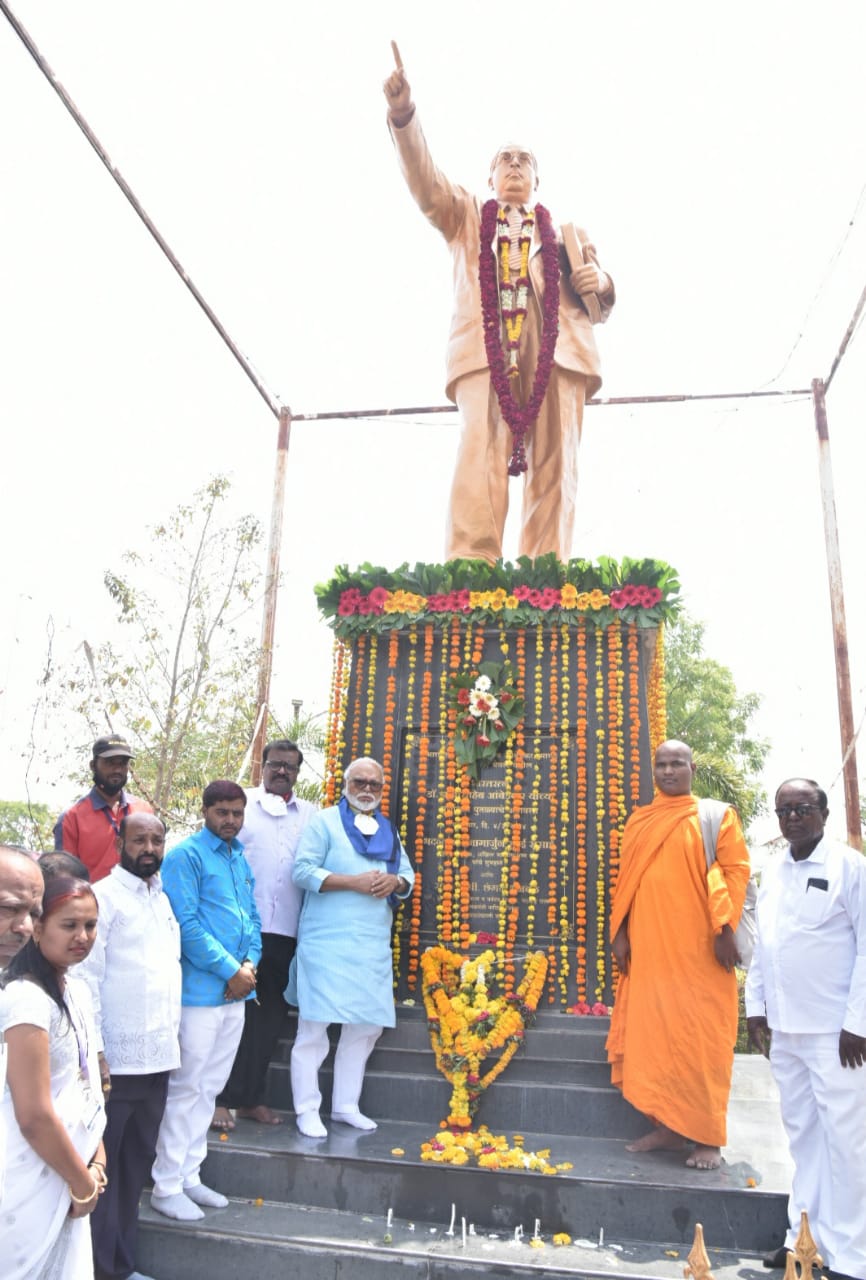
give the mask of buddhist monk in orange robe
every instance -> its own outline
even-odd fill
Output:
[[[714,866],[708,871],[695,797],[691,793],[694,765],[689,747],[673,740],[657,748],[654,773],[658,793],[652,804],[636,809],[625,826],[620,873],[614,896],[611,926],[614,954],[621,973],[607,1044],[613,1082],[631,1104],[651,1118],[656,1127],[626,1148],[632,1151],[694,1147],[685,1164],[702,1169],[718,1167],[726,1137],[726,1118],[737,1029],[736,945],[734,934],[742,910],[750,871],[749,857],[738,818],[732,808],[723,816]]]

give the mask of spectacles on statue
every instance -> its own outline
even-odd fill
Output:
[[[348,781],[348,785],[352,790],[363,791],[369,791],[374,793],[378,793],[382,791],[384,785],[382,781],[360,778],[351,777]]]
[[[801,803],[793,805],[784,805],[774,809],[778,818],[784,819],[794,815],[801,818],[806,817],[819,810],[819,805],[811,803]]]

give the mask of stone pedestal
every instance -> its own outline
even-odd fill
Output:
[[[394,941],[398,998],[420,998],[419,956],[426,946],[442,943],[458,950],[490,945],[496,954],[497,975],[509,990],[525,951],[544,949],[550,966],[543,1006],[566,1007],[578,1001],[611,1003],[612,993],[607,921],[625,820],[635,805],[652,800],[651,756],[663,727],[659,631],[615,622],[600,630],[586,622],[515,629],[476,625],[457,617],[378,634],[367,632],[337,643],[337,671],[331,729],[329,800],[340,796],[342,770],[352,758],[368,754],[382,761],[389,779],[382,806],[398,824],[420,880],[410,905],[397,912]],[[495,760],[472,782],[454,757],[454,738],[462,723],[451,680],[458,674],[476,672],[480,663],[508,660],[525,703],[525,716]]]

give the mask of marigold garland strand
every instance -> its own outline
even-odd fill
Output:
[[[449,703],[447,695],[449,679],[449,663],[448,658],[452,629],[457,623],[453,621],[442,633],[439,660],[439,730],[440,744],[445,744],[445,749],[437,752],[438,778],[436,814],[437,820],[437,870],[436,931],[437,941],[450,941],[452,856],[453,852],[453,792],[449,801],[449,773],[453,774],[455,766],[451,735],[449,731]],[[448,919],[448,939],[444,938]]]
[[[363,755],[368,757],[372,756],[373,748],[373,730],[375,710],[378,657],[380,638],[373,635],[370,642],[366,687],[366,707],[365,722],[363,728]]]
[[[588,698],[587,631],[582,626],[576,632],[577,656],[576,778],[577,782],[576,842],[576,901],[575,924],[577,968],[577,995],[580,1002],[586,1002],[588,925],[587,905],[588,852],[587,847],[589,817],[588,812]]]
[[[555,988],[560,982],[558,961],[557,942],[561,940],[559,910],[559,842],[561,833],[559,827],[559,760],[560,746],[557,735],[560,717],[559,712],[559,686],[560,676],[558,646],[559,636],[558,628],[550,630],[550,660],[548,717],[549,721],[549,798],[547,835],[548,853],[548,898],[547,902],[548,964],[548,1003],[553,1004],[556,999]]]
[[[535,635],[534,690],[534,723],[532,737],[532,774],[529,807],[529,880],[527,893],[526,926],[526,943],[531,950],[535,944],[536,915],[539,891],[539,872],[540,850],[539,818],[542,766],[541,734],[543,719],[543,676],[544,636],[543,627],[538,623]]]
[[[393,631],[389,634],[385,713],[383,736],[382,758],[386,765],[384,784],[382,793],[381,808],[388,813],[390,796],[391,776],[395,763],[393,759],[393,749],[395,726],[397,668],[398,664],[400,632]],[[365,745],[366,754],[372,754],[372,737],[369,738],[370,746]]]
[[[426,624],[424,630],[418,769],[414,848],[415,886],[411,899],[411,912],[409,936],[409,954],[407,983],[409,991],[414,993],[417,989],[418,974],[420,961],[420,936],[424,878],[425,839],[428,793],[430,789],[430,780],[428,776],[430,737],[430,708],[432,681],[433,629],[432,624]]]
[[[603,647],[598,633],[593,637],[595,690],[595,783],[596,869],[596,891],[595,895],[596,925],[595,935],[596,949],[596,999],[600,1000],[603,993],[606,965],[607,930],[606,926],[607,916],[604,891],[607,854],[605,835],[606,782],[605,771],[605,697]]]
[[[415,725],[415,699],[417,656],[417,628],[413,627],[408,630],[408,671],[405,722],[409,727],[403,736],[401,770],[404,779],[411,777],[411,768],[416,742],[416,734],[411,726]],[[395,908],[392,935],[393,978],[395,991],[402,971],[402,958],[406,919],[411,910],[406,900],[400,900]],[[400,799],[400,815],[397,821],[398,829],[407,837],[410,830],[409,812],[411,787],[404,785]],[[389,683],[391,675],[391,659],[396,664],[398,653],[389,648]],[[392,748],[395,729],[393,717],[390,722]],[[392,758],[386,748],[384,759],[388,760]],[[388,722],[386,718],[386,736],[388,729]]]
[[[570,734],[572,721],[571,712],[571,652],[572,636],[569,628],[563,625],[560,630],[561,646],[561,679],[559,720],[560,724],[558,808],[559,901],[559,972],[558,981],[562,1008],[566,1006],[568,982],[572,967],[571,949],[573,933],[572,903],[569,894],[571,864],[570,841],[572,802],[572,788],[569,775],[571,756]]]
[[[376,643],[377,638],[373,635],[362,634],[358,638],[355,650],[353,669],[355,694],[358,701],[365,697],[365,686],[368,675],[367,668],[367,657],[370,646]],[[351,759],[357,759],[362,753],[361,749],[362,741],[361,736],[362,728],[360,715],[353,715],[351,726],[350,753]]]
[[[647,693],[651,759],[655,759],[655,753],[658,748],[667,738],[666,709],[664,626],[660,626],[656,633],[655,647],[649,675]]]
[[[514,956],[519,924],[521,876],[525,770],[525,722],[521,720],[515,731],[514,779],[511,800],[511,851],[509,872],[505,967],[506,985],[514,986]],[[526,689],[526,633],[521,628],[516,635],[517,681],[519,689]]]
[[[342,770],[343,733],[347,675],[351,651],[345,642],[336,637],[332,655],[332,666],[325,767],[324,802],[326,806],[333,806],[339,793],[339,781]]]
[[[628,627],[627,652],[628,684],[628,703],[629,747],[627,771],[629,800],[632,809],[640,804],[640,728],[639,669],[639,644],[636,624],[632,623]]]

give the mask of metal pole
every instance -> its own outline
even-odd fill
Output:
[[[292,416],[289,407],[282,406],[279,413],[278,435],[274,474],[271,517],[265,587],[259,668],[258,699],[259,721],[253,743],[251,770],[251,779],[254,786],[260,785],[263,749],[267,740],[268,718],[279,579],[287,462]]]
[[[848,843],[858,850],[862,847],[853,711],[843,585],[825,399],[825,385],[822,379],[813,379],[812,389],[819,458],[819,471],[834,641],[840,732]]]
[[[147,230],[153,238],[171,265],[269,408],[277,416],[279,407],[277,399],[254,368],[251,361],[241,350],[185,269],[118,168],[114,165],[104,147],[43,55],[27,30],[12,11],[5,0],[0,0],[0,9],[51,86]]]

